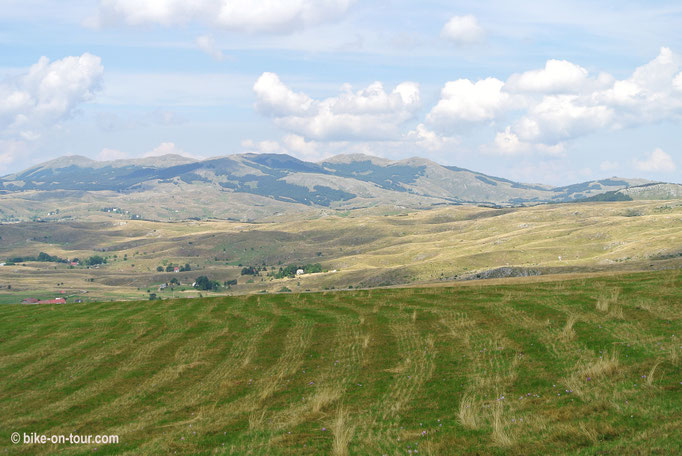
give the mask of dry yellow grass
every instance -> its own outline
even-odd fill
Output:
[[[101,221],[101,225],[37,224],[23,226],[35,240],[56,233],[69,241],[59,244],[35,241],[27,252],[26,235],[4,233],[15,228],[0,227],[0,257],[35,255],[40,251],[66,258],[83,258],[106,249],[110,262],[99,269],[68,269],[66,265],[30,264],[25,267],[4,267],[3,272],[18,294],[38,290],[53,294],[56,290],[55,283],[64,283],[67,293],[77,295],[81,289],[100,299],[139,299],[154,291],[168,275],[156,273],[156,267],[164,261],[201,267],[203,274],[220,281],[237,278],[240,284],[222,293],[276,292],[284,287],[297,291],[336,288],[448,283],[453,278],[506,266],[555,272],[581,270],[606,274],[610,270],[644,270],[654,263],[659,267],[680,265],[680,258],[656,259],[676,251],[673,246],[682,245],[682,233],[670,222],[682,216],[682,205],[676,205],[671,212],[657,213],[657,201],[545,206],[500,211],[475,207],[453,207],[411,213],[404,217],[368,215],[364,212],[353,213],[347,217],[328,217],[310,220],[292,219],[286,222],[251,224],[217,221],[174,223],[135,221]],[[255,277],[251,283],[239,275],[238,263],[258,265],[265,261],[269,268],[281,261],[285,264],[310,262],[312,258],[336,273],[307,274],[299,278],[274,279],[270,277]],[[344,233],[346,246],[351,239],[362,238],[352,249],[340,250],[338,233]],[[287,233],[297,240],[292,242],[267,237],[268,233]],[[623,210],[632,207],[640,211],[642,217],[622,217]],[[526,284],[547,281],[548,277],[537,276],[518,279]],[[178,275],[183,284],[190,283],[198,274],[191,272]],[[76,242],[80,245],[89,244],[92,250],[71,248]],[[671,272],[667,282],[675,284],[679,275]],[[491,279],[491,283],[509,283],[503,279]],[[173,297],[173,292],[163,291],[162,297]],[[231,247],[249,245],[255,249]],[[199,294],[196,290],[190,290],[191,297]]]
[[[560,339],[564,342],[568,342],[572,340],[575,336],[575,332],[573,328],[574,325],[577,321],[577,317],[574,315],[570,315],[567,320],[565,325],[560,335]]]
[[[651,388],[654,384],[654,375],[658,367],[661,363],[663,361],[659,360],[652,366],[652,367],[648,374],[646,378],[646,384]]]
[[[613,288],[609,289],[603,289],[599,294],[596,305],[596,309],[601,312],[608,312],[610,307],[618,302],[618,300],[621,290],[620,288]]]
[[[492,407],[492,433],[491,438],[494,443],[499,446],[506,447],[512,445],[512,440],[503,420],[503,412],[504,406],[502,400],[497,400]]]
[[[326,409],[330,405],[336,401],[342,396],[342,392],[339,388],[325,387],[316,392],[312,399],[311,404],[311,408],[314,413],[318,413]]]
[[[472,394],[465,394],[460,402],[458,414],[458,421],[464,426],[471,429],[477,429],[481,420],[480,413],[480,406],[478,402]]]
[[[337,411],[334,419],[329,426],[334,436],[333,445],[333,454],[337,456],[346,456],[350,455],[348,447],[353,437],[356,428],[349,421],[349,416],[346,410],[345,411],[341,406]]]

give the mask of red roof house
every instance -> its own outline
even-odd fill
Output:
[[[66,300],[63,298],[55,298],[57,299],[46,300],[42,300],[38,301],[38,304],[62,304],[66,303]]]

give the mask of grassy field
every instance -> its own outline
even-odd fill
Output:
[[[61,222],[0,225],[0,262],[12,256],[37,256],[41,251],[64,258],[86,258],[92,255],[108,256],[108,263],[94,270],[79,266],[72,269],[64,264],[28,262],[21,265],[0,267],[0,303],[15,303],[26,297],[52,297],[64,294],[83,300],[144,299],[151,291],[164,298],[199,295],[192,291],[172,290],[158,291],[159,285],[175,277],[184,285],[191,284],[198,275],[205,275],[216,281],[238,280],[238,286],[220,290],[221,294],[236,293],[276,292],[285,287],[294,291],[359,288],[456,280],[503,267],[543,274],[664,269],[682,266],[682,200],[546,205],[536,207],[496,209],[463,206],[421,211],[406,211],[381,215],[368,210],[353,211],[343,215],[255,224],[220,221],[197,221],[181,223],[118,220],[106,218],[96,222]],[[258,277],[240,276],[241,266],[266,266],[270,272],[287,264],[321,263],[328,273],[305,275],[299,278],[275,279],[263,273]],[[191,264],[192,272],[173,273],[157,272],[157,267],[169,264]]]
[[[11,445],[11,432],[37,432],[41,434],[116,434],[120,444],[97,447],[97,454],[373,455],[528,454],[680,454],[682,450],[682,271],[674,270],[554,282],[369,290],[297,294],[276,294],[177,300],[30,306],[0,305],[0,454],[92,454],[96,445]]]

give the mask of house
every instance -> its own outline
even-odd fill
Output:
[[[46,300],[42,300],[38,301],[38,304],[65,304],[66,302],[67,301],[63,298],[54,298],[56,299]]]
[[[168,284],[166,283],[162,284],[158,289],[158,291],[162,291],[168,287]]]
[[[299,269],[296,271],[296,275],[300,275],[304,274],[304,270],[303,269]]]
[[[180,272],[180,268],[179,266],[175,266],[174,268],[174,272],[176,273]]]
[[[78,266],[79,264],[79,262],[77,261],[71,261],[70,264],[72,266]]]
[[[2,267],[6,265],[6,263],[2,262],[1,264],[0,262],[0,267]]]
[[[34,298],[27,298],[23,300],[22,299],[22,304],[36,304],[40,301],[38,299]]]

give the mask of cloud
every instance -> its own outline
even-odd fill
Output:
[[[459,139],[455,137],[441,135],[429,129],[422,123],[417,125],[415,129],[409,132],[406,136],[407,139],[415,142],[415,144],[429,151],[438,151],[443,149],[448,146],[453,146],[459,144]]]
[[[601,74],[596,78],[590,80],[588,70],[571,62],[564,60],[556,60],[552,59],[547,61],[543,69],[531,70],[523,73],[510,76],[506,83],[506,90],[513,92],[532,92],[549,94],[558,93],[576,93],[585,89],[588,84],[597,85],[606,85],[613,80],[608,74]]]
[[[608,161],[603,161],[600,165],[600,170],[605,171],[612,171],[616,170],[620,168],[620,164],[618,162],[610,161],[606,160]]]
[[[206,35],[202,35],[197,37],[195,41],[197,46],[204,52],[215,60],[220,61],[224,60],[225,56],[221,50],[217,46],[212,36]]]
[[[102,161],[109,161],[129,158],[129,155],[125,152],[113,149],[107,148],[103,148],[97,156],[97,160]]]
[[[354,0],[290,0],[286,1],[258,0],[243,1],[237,0],[197,0],[193,1],[179,0],[101,0],[97,16],[86,20],[86,26],[97,27],[119,23],[135,26],[149,24],[156,24],[164,26],[184,25],[193,21],[224,29],[252,33],[281,34],[291,33],[305,28],[328,22],[336,21],[344,15]]]
[[[634,160],[633,163],[635,169],[639,171],[648,172],[674,172],[677,168],[671,156],[658,147],[657,149],[647,154],[644,160]]]
[[[86,53],[78,57],[72,56],[51,62],[48,58],[42,57],[24,73],[4,82],[0,82],[0,133],[19,136],[27,140],[35,140],[42,130],[74,115],[81,104],[93,99],[96,92],[100,90],[103,68],[99,57]]]
[[[505,83],[495,78],[487,78],[474,83],[467,79],[463,79],[447,82],[441,92],[441,97],[437,104],[432,109],[427,116],[427,121],[443,126],[455,126],[463,122],[477,122],[491,120],[510,106],[511,96],[502,90]]]
[[[522,97],[526,103],[525,113],[511,126],[511,132],[517,135],[520,140],[538,145],[554,146],[599,131],[631,128],[646,124],[651,124],[682,117],[682,92],[676,90],[677,78],[682,68],[682,59],[667,48],[661,48],[659,55],[650,62],[635,69],[629,78],[618,80],[603,74],[591,78],[585,70],[568,62],[549,61],[543,70],[535,70],[511,77],[501,90]]]
[[[522,142],[515,133],[512,133],[510,127],[508,127],[502,132],[498,132],[495,137],[494,142],[495,148],[493,149],[497,151],[502,155],[515,155],[525,153],[531,150],[529,144]]]
[[[464,45],[477,43],[483,40],[485,33],[483,29],[479,24],[475,16],[471,15],[467,15],[463,16],[453,16],[443,27],[440,34],[442,38],[460,45]]]
[[[578,96],[570,95],[551,95],[544,97],[541,101],[530,108],[526,116],[516,123],[514,130],[522,140],[550,144],[554,144],[590,133],[596,130],[612,126],[615,114],[612,108],[605,105],[588,103]]]
[[[4,140],[0,139],[0,171],[4,171],[22,155],[26,155],[28,148],[25,142],[16,140]]]
[[[257,99],[256,108],[263,114],[273,118],[275,124],[287,131],[309,139],[325,141],[364,140],[381,140],[394,139],[400,136],[400,125],[413,117],[420,106],[420,92],[418,84],[411,82],[404,82],[398,85],[390,92],[385,91],[380,81],[354,93],[349,85],[344,85],[339,96],[316,100],[303,93],[293,91],[280,81],[279,77],[273,73],[263,73],[253,86]]]
[[[682,72],[681,72],[674,78],[673,82],[673,86],[677,91],[681,91],[682,93]]]
[[[504,118],[512,118],[511,124],[504,130],[497,132],[493,143],[483,147],[486,151],[503,155],[511,155],[533,151],[562,155],[566,142],[600,131],[611,131],[682,118],[682,58],[664,46],[656,58],[634,70],[629,78],[618,80],[605,73],[593,75],[586,69],[574,63],[563,60],[548,60],[542,68],[511,75],[505,82],[495,78],[487,78],[474,82],[468,79],[459,79],[445,83],[439,100],[426,117],[426,123],[441,130],[453,129],[461,125],[482,122],[496,123]]]
[[[287,134],[279,141],[266,140],[257,142],[250,139],[241,141],[241,147],[248,152],[257,153],[275,153],[288,154],[309,161],[318,161],[335,154],[329,151],[342,147],[341,143],[336,142],[322,144],[316,141],[311,140],[307,140],[303,137],[295,134]]]
[[[322,153],[317,142],[313,141],[306,141],[305,137],[293,134],[288,134],[283,138],[283,142],[286,149],[295,155],[310,160],[322,159],[326,154]]]
[[[174,143],[172,142],[162,142],[156,147],[152,150],[148,152],[143,155],[144,158],[151,157],[162,156],[170,154],[179,155],[190,158],[199,159],[203,159],[203,157],[196,156],[188,153],[183,150]]]
[[[241,147],[245,149],[249,152],[266,153],[284,153],[285,151],[282,147],[279,142],[271,140],[267,140],[258,142],[254,142],[252,139],[249,139],[241,141]]]

